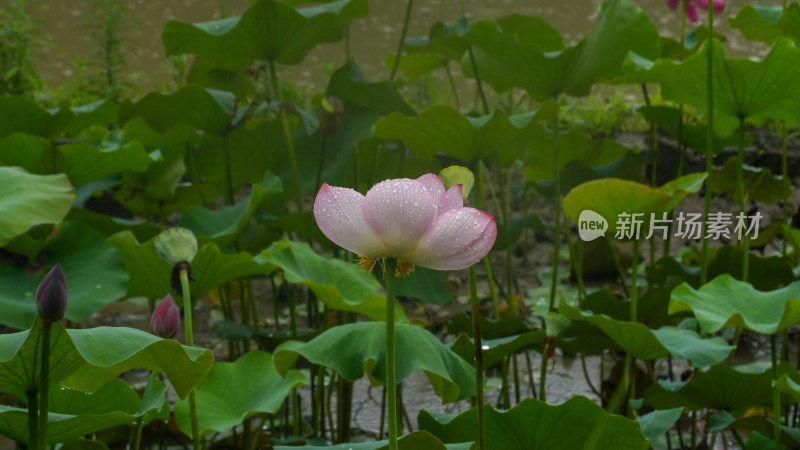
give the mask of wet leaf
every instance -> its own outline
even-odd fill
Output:
[[[745,5],[736,13],[729,17],[728,22],[732,29],[738,29],[746,39],[759,41],[771,45],[776,39],[785,35],[796,43],[800,43],[800,5],[791,2],[788,6],[788,13],[786,18],[783,17],[783,9],[779,6]]]
[[[252,4],[242,15],[213,21],[191,24],[174,21],[167,22],[162,33],[162,38],[167,56],[186,54],[193,54],[213,60],[217,67],[237,71],[243,70],[253,60],[272,60],[282,64],[300,64],[310,50],[319,44],[338,41],[343,38],[351,20],[366,16],[369,10],[368,0],[337,0],[297,10],[287,2],[279,0],[259,0]]]
[[[249,351],[232,363],[220,362],[214,365],[200,384],[195,388],[198,410],[198,419],[201,436],[214,432],[225,432],[238,425],[245,419],[259,413],[274,414],[281,406],[284,400],[294,388],[306,385],[309,381],[298,371],[290,370],[283,375],[278,374],[272,364],[272,355],[259,351]],[[176,421],[183,432],[191,436],[191,425],[189,400],[178,400],[175,405]]]
[[[646,449],[649,445],[638,423],[620,416],[610,415],[595,403],[583,396],[577,396],[559,405],[549,405],[534,399],[527,398],[508,411],[498,411],[485,404],[486,450],[504,450],[602,448]],[[419,429],[428,431],[446,443],[465,442],[477,434],[477,410],[473,408],[459,415],[444,414],[421,411],[418,419]]]
[[[365,315],[374,320],[382,320],[386,314],[386,297],[380,290],[380,284],[369,274],[360,269],[358,265],[345,262],[338,259],[327,259],[316,253],[305,243],[290,241],[284,238],[262,252],[262,260],[283,270],[283,274],[287,281],[308,286],[323,303],[329,308],[337,310],[354,312]],[[396,316],[401,320],[406,320],[402,308],[396,303]]]
[[[19,329],[27,329],[37,314],[35,295],[38,286],[49,269],[59,262],[66,276],[68,291],[68,302],[65,317],[73,322],[82,322],[106,305],[123,297],[128,283],[128,276],[118,251],[104,240],[102,236],[87,226],[76,222],[64,222],[58,228],[57,234],[47,241],[47,258],[42,272],[35,275],[27,273],[26,268],[11,266],[0,267],[0,307],[4,311],[0,318],[0,323]]]
[[[51,342],[51,355],[59,355],[50,360],[50,386],[62,385],[86,392],[94,392],[123,372],[137,367],[166,374],[180,397],[185,397],[202,379],[211,367],[214,359],[210,350],[182,346],[177,341],[162,339],[143,331],[125,327],[105,327],[66,330],[60,322],[55,322],[52,329]],[[40,356],[42,321],[37,317],[31,329],[17,333],[0,335],[0,391],[25,399],[27,390],[38,383],[38,367]]]
[[[150,380],[143,399],[126,383],[120,379],[113,379],[92,394],[62,387],[55,386],[51,389],[49,406],[48,443],[54,444],[120,425],[133,425],[140,416],[145,424],[155,418],[169,420],[169,404],[165,398],[166,386],[163,382]],[[0,405],[0,433],[22,443],[29,442],[27,409]]]
[[[502,93],[514,87],[524,88],[535,100],[543,101],[565,93],[575,96],[587,96],[593,84],[602,81],[609,81],[618,76],[622,63],[630,51],[653,60],[659,55],[659,35],[651,19],[632,2],[625,0],[607,3],[603,10],[598,26],[575,46],[571,46],[559,51],[553,51],[552,39],[533,38],[526,35],[525,27],[520,29],[507,22],[508,32],[495,20],[484,20],[473,24],[464,38],[472,44],[481,78],[493,86],[497,92]],[[468,63],[463,63],[465,73],[471,73]]]
[[[704,333],[713,333],[727,326],[736,326],[764,334],[774,334],[800,322],[800,282],[795,282],[783,288],[765,292],[756,290],[751,284],[737,280],[727,274],[717,277],[697,290],[684,283],[673,290],[669,308],[671,314],[682,311],[692,311]]]
[[[285,373],[300,356],[315,364],[321,364],[336,371],[349,381],[354,381],[366,375],[373,385],[384,384],[386,379],[385,340],[385,324],[381,322],[363,322],[333,327],[307,343],[293,341],[283,344],[276,349],[273,356],[275,366],[280,373]],[[470,398],[475,393],[475,370],[466,362],[440,342],[438,338],[426,330],[409,324],[397,323],[395,327],[396,362],[396,378],[399,383],[415,370],[423,370],[430,380],[436,394],[446,403]]]
[[[5,186],[0,195],[0,246],[5,245],[13,238],[28,231],[34,225],[51,223],[57,224],[66,216],[74,199],[74,190],[64,174],[43,176],[29,174],[20,168],[10,167],[0,167],[0,185]]]

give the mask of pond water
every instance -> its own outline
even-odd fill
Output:
[[[160,88],[168,78],[169,61],[165,58],[161,41],[161,30],[168,20],[196,22],[221,18],[220,3],[216,0],[120,0],[128,11],[127,19],[134,27],[124,35],[135,54],[128,58],[126,71],[142,80],[145,91]],[[38,67],[56,83],[71,79],[76,73],[74,61],[78,58],[90,59],[96,50],[91,31],[80,25],[92,22],[97,0],[37,0],[33,9],[34,17],[40,20],[43,37],[54,47],[39,45],[36,50]],[[466,0],[467,11],[475,19],[498,17],[513,13],[542,16],[561,32],[566,42],[575,42],[594,28],[600,0]],[[382,66],[386,53],[396,50],[407,2],[397,0],[372,0],[369,17],[354,22],[351,32],[351,51],[369,78],[388,77],[388,70]],[[451,23],[460,17],[459,0],[423,0],[415,2],[408,36],[424,36],[436,21]],[[321,68],[327,61],[337,66],[344,61],[344,45],[339,43],[321,46],[311,53],[301,66],[288,71],[285,78],[319,86],[326,82]],[[717,21],[718,31],[729,37],[726,46],[730,56],[751,56],[767,52],[766,45],[748,42],[727,27],[727,18],[748,2],[744,0],[728,0],[726,10]],[[667,8],[665,0],[637,0],[638,5],[653,17],[662,34],[676,38],[680,28],[679,15]],[[227,16],[240,14],[247,8],[248,0],[223,0]],[[0,0],[0,6],[7,7],[13,0]],[[770,0],[761,3],[779,5],[780,0]]]

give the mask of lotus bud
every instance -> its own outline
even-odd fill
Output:
[[[44,278],[37,289],[36,296],[36,302],[39,316],[47,322],[55,322],[60,320],[64,315],[66,310],[68,298],[67,291],[67,287],[64,275],[59,263],[57,263]]]
[[[152,316],[151,321],[151,331],[156,335],[162,338],[169,339],[175,336],[179,329],[180,325],[180,316],[179,311],[171,295],[167,294],[157,307]]]
[[[452,186],[460,184],[462,187],[462,194],[465,202],[466,202],[473,186],[475,179],[473,173],[468,169],[462,166],[454,166],[450,166],[442,170],[439,175],[443,182],[446,189],[450,189]]]

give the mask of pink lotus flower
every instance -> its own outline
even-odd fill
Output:
[[[44,278],[38,287],[35,298],[38,312],[38,315],[48,322],[54,322],[58,321],[64,316],[68,300],[67,287],[64,274],[58,262],[48,273]]]
[[[168,293],[158,306],[154,312],[151,319],[151,331],[158,336],[167,339],[173,338],[178,331],[180,326],[180,316],[179,311],[171,295]]]
[[[315,218],[323,234],[336,244],[363,257],[371,259],[390,257],[412,264],[440,270],[455,270],[467,268],[477,262],[490,251],[495,242],[497,230],[493,216],[483,211],[463,206],[461,185],[456,185],[445,191],[443,181],[435,174],[427,174],[415,179],[392,179],[381,182],[372,187],[365,196],[354,190],[323,184],[315,200],[314,207]]]
[[[708,9],[708,0],[667,0],[667,4],[671,10],[677,10],[678,6],[682,1],[685,5],[685,9],[687,17],[691,22],[695,23],[699,21],[699,13],[696,7],[699,7],[707,11]],[[714,14],[720,14],[724,10],[725,4],[724,0],[712,0]]]

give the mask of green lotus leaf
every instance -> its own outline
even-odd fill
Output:
[[[243,201],[234,206],[228,206],[215,210],[202,207],[195,207],[186,210],[180,219],[180,226],[192,230],[201,243],[214,242],[219,248],[226,248],[234,243],[248,225],[259,206],[266,196],[283,190],[279,177],[267,171],[261,183],[254,184],[250,195]]]
[[[751,253],[748,257],[748,282],[756,289],[762,291],[771,291],[790,284],[796,279],[791,266],[785,259],[778,255],[770,256],[761,256]],[[741,279],[744,250],[732,245],[727,245],[718,249],[713,256],[708,268],[708,278],[712,279],[723,274],[729,274],[737,279]]]
[[[566,132],[561,132],[559,137],[558,167],[565,176],[562,180],[573,175],[574,167],[569,170],[564,170],[572,162],[579,161],[591,166],[604,166],[614,163],[631,151],[638,153],[637,149],[632,150],[616,142],[606,139],[597,139],[581,128],[572,128]],[[530,128],[525,137],[527,145],[524,157],[525,181],[540,181],[552,179],[554,163],[553,158],[554,133],[542,126]]]
[[[381,322],[362,322],[337,326],[328,330],[307,343],[292,341],[283,344],[276,349],[272,357],[279,373],[286,373],[300,356],[315,364],[321,364],[336,371],[349,381],[357,380],[366,374],[373,385],[385,384],[386,376],[385,348],[386,344],[385,324]],[[428,376],[436,394],[446,403],[470,398],[475,392],[475,372],[470,365],[440,342],[438,338],[426,330],[409,324],[397,323],[395,327],[396,362],[396,379],[398,383],[407,377],[412,371],[421,370]]]
[[[730,15],[728,21],[731,29],[738,29],[746,39],[759,41],[771,45],[777,38],[785,36],[790,38],[796,43],[800,43],[800,5],[796,3],[790,3],[788,7],[787,16],[784,18],[782,7],[778,6],[745,5],[735,14]]]
[[[641,425],[643,433],[648,440],[652,443],[658,438],[665,433],[676,423],[683,413],[684,409],[683,407],[663,410],[656,410],[636,418],[637,422]]]
[[[562,301],[558,309],[564,316],[573,321],[585,321],[591,323],[599,328],[610,338],[625,351],[631,354],[634,358],[644,360],[654,359],[671,355],[680,359],[689,359],[696,367],[706,367],[718,363],[726,358],[734,348],[720,337],[709,339],[703,339],[695,331],[674,327],[666,326],[654,331],[641,323],[619,320],[585,311],[578,310]]]
[[[29,274],[27,268],[9,265],[0,268],[0,307],[4,311],[0,318],[0,323],[19,329],[27,329],[37,314],[35,299],[36,290],[49,269],[59,262],[66,276],[68,291],[68,302],[65,317],[74,322],[82,322],[107,304],[123,297],[128,283],[128,276],[118,251],[106,242],[101,235],[87,226],[76,222],[64,222],[58,228],[57,234],[47,241],[47,259],[43,270],[35,275]]]
[[[140,244],[131,231],[123,231],[108,238],[109,243],[118,249],[130,276],[130,280],[127,292],[123,298],[139,297],[162,298],[171,291],[170,279],[172,267],[158,256],[155,250],[154,238]],[[249,275],[259,274],[272,270],[273,267],[258,261],[251,255],[243,252],[235,254],[222,253],[214,243],[208,243],[199,248],[191,263],[192,275],[196,281],[191,282],[190,287],[193,301],[225,282]]]
[[[535,399],[527,398],[508,411],[498,411],[488,405],[484,405],[486,450],[523,450],[546,449],[609,448],[644,449],[649,445],[638,422],[606,413],[600,406],[583,396],[577,396],[559,405],[549,405]],[[477,409],[473,408],[459,415],[444,414],[421,411],[418,417],[419,429],[428,431],[446,443],[464,442],[473,439],[477,432]]]
[[[12,133],[18,132],[53,140],[68,123],[74,119],[74,114],[68,109],[60,108],[50,111],[45,109],[31,99],[18,96],[1,96],[0,101],[0,139]]]
[[[203,378],[213,364],[214,357],[210,350],[182,346],[177,341],[162,339],[143,331],[124,327],[100,327],[89,329],[66,330],[60,322],[55,322],[52,327],[51,344],[50,379],[51,386],[62,385],[86,392],[94,392],[123,372],[135,368],[139,368],[165,373],[181,398],[185,397]],[[40,356],[42,321],[37,316],[31,329],[17,333],[0,335],[0,391],[25,399],[27,390],[39,384],[38,367]]]
[[[660,128],[670,134],[674,138],[677,140],[680,116],[680,112],[678,108],[660,105],[658,106],[646,106],[639,109],[648,122],[654,123]],[[682,126],[682,135],[684,145],[704,154],[707,147],[707,126],[689,124],[684,122]],[[714,154],[720,153],[724,148],[739,145],[740,136],[731,136],[724,138],[719,138],[715,134],[713,144]],[[747,132],[744,143],[745,147],[749,147],[751,140],[751,135]]]
[[[518,352],[523,349],[540,344],[545,340],[546,336],[545,330],[535,330],[518,335],[494,339],[481,339],[483,369],[486,369],[500,362],[505,358]],[[466,361],[474,366],[474,353],[475,349],[473,340],[465,334],[460,334],[456,340],[450,345],[450,349],[460,356]],[[540,350],[541,345],[535,347]]]
[[[328,259],[319,255],[306,243],[295,242],[284,238],[274,243],[261,253],[262,260],[283,270],[283,274],[287,281],[308,286],[323,303],[329,308],[337,310],[354,312],[365,315],[373,320],[383,320],[386,315],[386,299],[384,294],[380,292],[380,285],[376,279],[356,265],[337,259]],[[395,302],[395,317],[402,321],[407,320],[401,306]]]
[[[640,237],[645,237],[649,231],[650,217],[653,213],[657,219],[661,219],[662,213],[670,211],[689,195],[698,192],[708,174],[702,173],[695,173],[675,179],[656,189],[645,184],[619,179],[601,179],[584,183],[574,188],[564,199],[565,212],[577,224],[581,211],[588,210],[596,212],[608,221],[607,237],[616,235],[618,231],[618,219],[621,214],[644,214],[636,220],[642,219]],[[619,232],[632,231],[628,229]]]
[[[29,174],[21,168],[13,167],[0,167],[0,183],[4,188],[0,193],[0,246],[5,245],[13,238],[28,231],[34,225],[51,223],[56,225],[66,216],[74,199],[74,190],[66,176],[62,174],[42,176]]]
[[[345,113],[348,109],[348,104],[356,107],[373,109],[379,111],[382,115],[394,112],[400,112],[407,115],[415,115],[414,110],[405,101],[394,84],[388,81],[380,82],[370,82],[364,74],[354,59],[350,59],[332,74],[325,94],[335,96],[345,103]]]
[[[124,231],[129,231],[134,234],[137,240],[146,241],[158,235],[162,231],[159,227],[148,221],[140,220],[124,219],[96,212],[91,210],[73,207],[65,217],[65,221],[69,221],[81,223],[90,227],[101,234],[105,239],[116,233]]]
[[[226,130],[234,115],[236,98],[231,93],[206,89],[196,86],[188,86],[172,93],[163,94],[155,92],[149,94],[134,103],[127,99],[120,103],[117,120],[121,126],[136,117],[142,117],[153,130],[163,133],[177,124],[184,123],[201,130],[220,133]]]
[[[113,379],[93,393],[87,393],[68,388],[53,386],[49,396],[49,406],[48,443],[53,444],[76,438],[102,430],[120,425],[133,425],[139,417],[145,424],[156,418],[168,421],[170,410],[166,397],[166,384],[158,380],[150,380],[142,398],[127,384],[122,379]],[[17,408],[0,404],[0,433],[20,443],[28,443],[28,424],[27,409]]]
[[[575,46],[568,47],[560,51],[552,51],[553,44],[540,44],[545,39],[535,39],[515,26],[515,22],[502,24],[491,19],[474,23],[464,37],[473,47],[480,77],[493,86],[496,91],[502,93],[514,87],[524,88],[534,99],[541,101],[553,98],[563,93],[575,96],[587,96],[593,83],[612,80],[619,75],[621,66],[628,53],[632,52],[647,58],[654,59],[659,55],[659,37],[658,32],[650,17],[630,0],[607,2],[603,8],[598,26]],[[472,73],[469,63],[465,62],[461,64],[466,74]],[[509,27],[507,32],[501,25]]]
[[[429,159],[440,152],[464,161],[471,161],[498,153],[501,165],[508,165],[521,155],[526,143],[524,129],[537,126],[537,121],[548,118],[555,107],[555,103],[547,103],[535,113],[527,113],[508,117],[502,110],[478,118],[463,115],[448,105],[435,105],[413,119],[397,112],[380,119],[375,125],[374,133],[376,137],[383,139],[393,139],[402,141],[408,149],[422,159]]]
[[[162,33],[162,38],[167,56],[186,54],[193,54],[213,60],[217,67],[234,71],[241,71],[253,60],[272,60],[282,64],[300,64],[310,50],[319,44],[338,41],[344,37],[351,20],[367,16],[369,9],[368,0],[337,0],[297,10],[287,2],[279,0],[260,0],[255,2],[240,16],[193,24],[171,21],[166,24]]]
[[[787,198],[791,193],[790,183],[785,183],[781,175],[773,175],[771,170],[766,167],[756,167],[748,165],[742,165],[743,173],[744,205],[753,200],[767,204],[772,203],[777,200]],[[738,157],[730,157],[722,166],[712,169],[711,176],[711,184],[713,192],[717,194],[723,193],[731,196],[739,205],[743,201],[738,198],[736,175]]]
[[[294,388],[305,385],[309,382],[299,371],[291,370],[283,375],[278,374],[272,364],[272,357],[269,353],[258,351],[250,351],[232,363],[221,362],[214,365],[205,378],[195,389],[198,408],[198,420],[201,436],[214,432],[225,432],[238,425],[245,419],[259,413],[274,414]],[[191,424],[189,403],[188,399],[176,401],[175,408],[176,422],[187,435],[191,435]]]
[[[475,447],[473,443],[445,445],[429,433],[424,431],[416,431],[398,438],[398,450],[474,450]],[[300,447],[296,446],[275,446],[275,450],[316,450],[320,449],[331,450],[389,450],[388,440],[381,441],[356,443],[350,443],[321,447],[308,445]]]
[[[439,305],[445,304],[455,298],[456,293],[448,290],[445,273],[442,271],[420,267],[416,267],[412,275],[402,278],[396,279],[395,290],[397,297],[408,297],[415,298],[428,304]]]
[[[769,54],[761,62],[748,59],[726,59],[722,45],[717,40],[713,40],[713,69],[714,77],[713,90],[715,115],[714,130],[719,137],[730,136],[740,125],[741,120],[759,125],[770,119],[784,120],[791,124],[800,124],[800,51],[790,39],[781,38],[776,41]],[[663,98],[694,106],[707,115],[707,65],[709,46],[708,41],[700,51],[680,64],[664,60],[657,60],[646,76],[647,81],[661,83]]]
[[[480,324],[481,334],[483,339],[495,339],[519,335],[532,330],[518,317],[503,317],[498,320],[480,315]],[[465,334],[471,338],[473,335],[472,317],[464,313],[454,317],[447,322],[447,332],[452,335]]]
[[[761,372],[744,372],[723,364],[712,366],[708,371],[698,372],[687,382],[672,382],[660,380],[649,388],[644,398],[644,403],[659,409],[667,409],[684,407],[689,410],[695,410],[707,408],[718,411],[730,411],[735,417],[750,407],[770,408],[772,398],[772,369]],[[797,370],[790,365],[783,363],[778,366],[779,376],[789,374],[798,380]]]
[[[95,126],[106,127],[115,120],[117,111],[117,104],[110,98],[105,98],[86,104],[72,107],[71,111],[74,116],[63,129],[70,135],[76,136],[85,129],[91,126]]]
[[[691,311],[705,333],[713,333],[727,326],[736,326],[764,334],[774,334],[800,322],[800,282],[795,282],[783,288],[765,292],[756,290],[751,284],[737,280],[727,274],[717,277],[697,290],[684,283],[673,290],[669,308],[671,314],[683,311]]]
[[[469,27],[471,22],[470,18],[463,18],[456,21],[454,25],[445,24],[441,22],[437,22],[431,27],[428,35],[422,37],[406,38],[404,45],[403,50],[407,55],[402,56],[405,58],[409,55],[436,55],[446,60],[459,61],[467,50],[468,44],[462,37]]]

